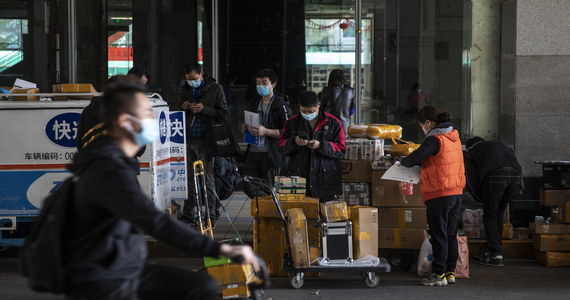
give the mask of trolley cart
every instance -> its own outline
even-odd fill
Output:
[[[283,223],[286,237],[287,247],[287,251],[284,258],[284,271],[289,273],[289,277],[291,286],[296,289],[302,288],[304,284],[304,273],[309,272],[336,273],[361,273],[365,286],[372,288],[377,287],[380,281],[378,273],[390,272],[391,268],[388,262],[384,258],[380,258],[380,263],[376,266],[365,266],[367,267],[357,266],[342,267],[336,266],[310,266],[306,268],[294,268],[291,253],[290,243],[288,239],[289,235],[285,216],[276,194],[272,186],[263,179],[246,176],[243,180],[254,185],[256,189],[265,191],[271,194],[281,219]]]
[[[210,213],[208,203],[208,198],[206,180],[206,175],[204,166],[203,162],[198,160],[198,161],[193,162],[194,186],[196,198],[197,222],[198,228],[202,234],[208,234],[213,240],[213,228],[210,217]],[[204,209],[204,216],[202,210],[202,209]]]

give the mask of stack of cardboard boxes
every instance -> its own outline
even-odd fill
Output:
[[[227,264],[208,268],[207,269],[208,274],[213,277],[221,288],[222,299],[243,299],[251,297],[251,292],[248,286],[255,278],[253,269],[251,265]]]
[[[370,206],[371,202],[371,166],[372,162],[378,159],[383,155],[384,149],[384,140],[375,140],[360,138],[349,138],[346,142],[347,148],[345,159],[341,161],[342,173],[342,189],[343,193],[338,199],[346,201],[349,206],[355,206],[357,205]]]
[[[283,261],[287,248],[283,221],[281,220],[277,209],[271,196],[257,197],[251,201],[251,214],[254,218],[253,240],[254,250],[257,253],[264,259],[272,277],[288,276],[283,271]],[[293,219],[299,220],[300,223],[305,222],[307,233],[310,257],[310,261],[316,259],[320,254],[319,202],[318,198],[312,198],[308,197],[303,194],[277,194],[284,213],[288,213],[291,218],[289,209],[299,208],[303,214],[302,218],[298,211]],[[302,230],[298,225],[296,230]]]
[[[547,223],[539,223],[531,224],[531,229],[533,229],[535,234],[534,242],[537,253],[537,260],[542,264],[546,266],[570,266],[570,189],[562,190],[549,190],[545,189],[541,191],[540,197],[541,205],[546,206],[551,208],[551,220]]]
[[[426,210],[422,198],[419,185],[414,185],[412,195],[405,195],[400,192],[399,183],[400,182],[380,179],[386,171],[373,170],[371,175],[372,177],[372,206],[378,207],[379,248],[388,249],[420,249],[423,242],[426,236]]]

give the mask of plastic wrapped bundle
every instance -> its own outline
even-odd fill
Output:
[[[368,128],[367,134],[368,138],[373,139],[383,139],[402,138],[402,127],[398,125],[380,124],[370,124]]]
[[[350,125],[348,128],[348,132],[349,136],[357,138],[367,138],[368,136],[368,130],[369,126],[367,125]]]

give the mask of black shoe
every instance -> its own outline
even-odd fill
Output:
[[[504,266],[503,261],[503,256],[501,255],[493,256],[487,255],[484,259],[480,260],[480,264],[483,265],[498,267],[502,267]]]
[[[215,229],[216,225],[216,219],[212,218],[210,218],[210,222],[211,222],[212,229]]]
[[[488,251],[484,251],[482,252],[473,254],[472,257],[477,260],[481,261],[485,259],[489,254]]]

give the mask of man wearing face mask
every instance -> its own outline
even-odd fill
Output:
[[[319,198],[321,202],[326,202],[334,199],[335,195],[342,195],[340,160],[344,157],[346,149],[345,134],[341,122],[334,116],[321,110],[319,101],[316,93],[309,91],[304,91],[299,96],[300,114],[294,116],[287,121],[278,142],[280,152],[290,157],[287,173],[290,176],[301,176],[307,179],[307,196]]]
[[[256,75],[256,87],[259,97],[253,101],[246,110],[259,113],[261,126],[249,128],[244,124],[242,124],[241,133],[247,131],[255,136],[263,137],[265,142],[263,146],[248,145],[244,170],[243,175],[262,178],[273,184],[274,176],[279,175],[279,168],[286,165],[286,157],[279,152],[277,144],[280,133],[287,120],[290,116],[289,109],[284,98],[274,92],[276,84],[276,75],[274,71],[270,69],[262,69]],[[250,184],[245,182],[244,189],[247,195],[252,198],[258,196],[253,193],[254,187]]]
[[[80,177],[75,186],[75,195],[67,220],[63,249],[68,280],[65,294],[71,299],[216,299],[218,290],[215,281],[205,274],[178,268],[145,263],[147,254],[145,234],[155,237],[179,249],[200,256],[214,256],[223,255],[229,257],[243,256],[245,263],[252,263],[258,268],[252,250],[247,246],[236,246],[222,245],[157,210],[150,199],[142,191],[137,180],[138,165],[134,157],[141,147],[150,143],[159,136],[158,122],[153,118],[152,105],[144,93],[144,86],[132,83],[120,85],[106,91],[103,99],[104,121],[108,129],[108,134],[94,141],[91,146],[81,150],[71,170]]]
[[[216,204],[214,196],[212,192],[215,190],[214,181],[214,172],[215,158],[210,153],[207,146],[208,142],[205,134],[208,126],[216,124],[217,120],[225,119],[228,113],[223,87],[211,78],[204,76],[201,65],[197,63],[187,63],[185,66],[185,75],[186,81],[181,90],[180,107],[186,112],[187,136],[187,158],[190,166],[193,161],[199,160],[203,161],[206,173],[210,180],[207,180],[208,189],[209,209],[211,222],[215,225],[216,217]],[[196,198],[193,180],[188,180],[188,200],[186,200],[183,209],[183,219],[188,222],[195,222],[193,212],[196,202]],[[191,179],[192,173],[189,168],[188,174]]]

